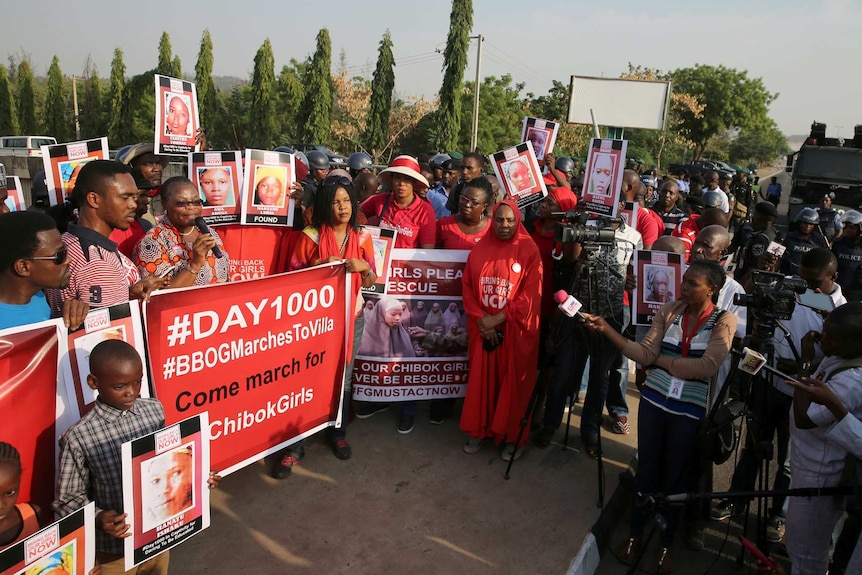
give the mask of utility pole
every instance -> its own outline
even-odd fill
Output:
[[[81,140],[81,134],[79,118],[79,111],[78,104],[77,91],[76,76],[72,75],[73,93],[74,120],[76,140]]]
[[[478,127],[479,101],[481,74],[481,58],[483,37],[480,33],[479,35],[470,37],[470,39],[474,39],[478,40],[477,47],[477,52],[476,73],[474,95],[470,151],[475,151],[477,145]]]

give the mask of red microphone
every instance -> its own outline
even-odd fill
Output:
[[[561,311],[569,317],[577,317],[583,320],[587,319],[578,311],[582,308],[582,304],[574,297],[563,290],[558,290],[554,295],[554,299]]]

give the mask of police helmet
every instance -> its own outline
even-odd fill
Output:
[[[438,153],[431,157],[429,161],[429,164],[432,169],[442,168],[444,162],[452,158],[450,155],[443,153]]]
[[[312,150],[307,153],[307,158],[310,170],[328,170],[330,167],[329,159],[327,155],[317,150]]]
[[[646,186],[655,189],[657,186],[656,178],[655,178],[651,176],[645,176],[641,178],[642,183]]]
[[[840,219],[843,224],[855,224],[857,225],[862,224],[862,213],[855,210],[848,210],[842,215]]]
[[[364,169],[372,169],[372,160],[369,155],[363,152],[355,152],[348,157],[347,164],[348,169],[354,172],[358,172]]]
[[[703,203],[705,208],[712,207],[721,208],[722,204],[722,193],[714,190],[708,190],[703,193],[702,196]]]
[[[554,166],[556,170],[561,171],[565,173],[574,173],[574,162],[571,158],[567,157],[560,157],[557,158]]]
[[[277,152],[293,154],[296,153],[294,149],[287,146],[279,146],[274,149],[275,152]]]
[[[812,208],[803,208],[797,215],[796,221],[800,223],[806,223],[816,225],[820,224],[820,219],[818,214],[816,210]]]

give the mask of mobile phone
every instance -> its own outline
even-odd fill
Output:
[[[819,311],[831,312],[835,307],[832,298],[827,294],[808,289],[803,293],[797,295],[797,300],[800,305]]]
[[[775,569],[775,563],[759,550],[752,542],[742,535],[738,535],[739,539],[744,548],[748,550],[751,555],[758,561],[770,569]]]

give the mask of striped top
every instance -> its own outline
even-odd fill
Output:
[[[134,264],[118,250],[117,244],[98,232],[75,224],[69,224],[67,232],[61,236],[68,250],[70,261],[70,275],[69,286],[64,289],[47,289],[48,298],[53,317],[59,317],[62,313],[63,301],[70,299],[78,299],[88,302],[91,308],[106,307],[129,301],[129,287],[140,280],[140,274]]]
[[[710,388],[712,380],[729,351],[736,326],[736,316],[716,307],[691,340],[688,353],[684,358],[682,353],[683,333],[682,326],[686,305],[683,301],[674,301],[664,305],[656,315],[649,333],[640,343],[630,342],[622,352],[628,357],[650,367],[642,394],[643,399],[668,412],[700,420],[709,408]]]

